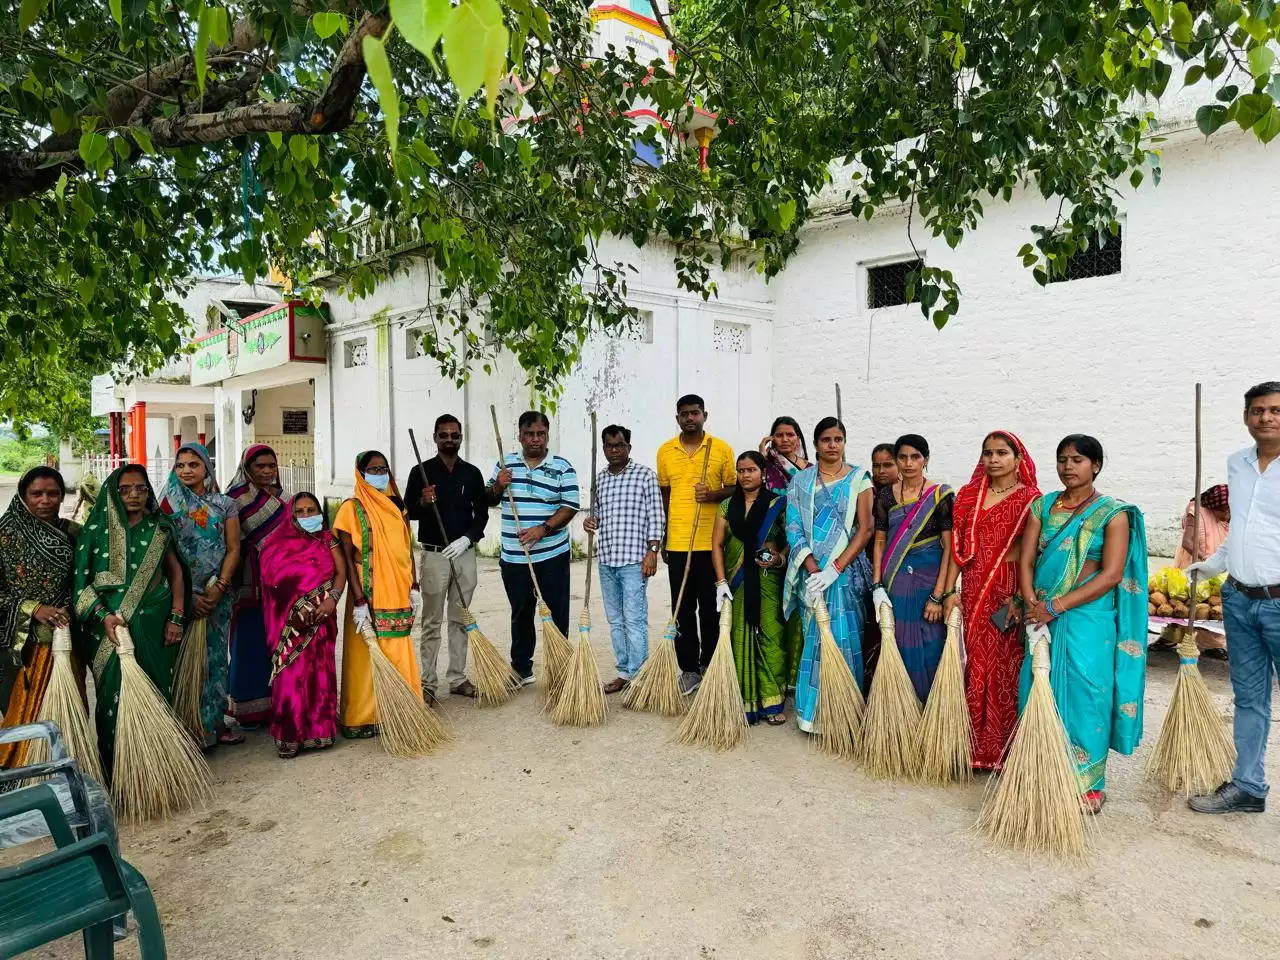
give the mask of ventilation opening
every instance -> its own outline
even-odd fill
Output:
[[[917,302],[919,297],[907,298],[907,282],[909,274],[920,269],[922,262],[918,258],[873,266],[867,268],[867,306],[873,309]]]
[[[350,368],[366,366],[368,361],[367,346],[367,337],[360,337],[347,340],[343,343],[344,355],[344,368]]]
[[[1090,244],[1088,249],[1075,252],[1067,259],[1061,272],[1054,270],[1050,277],[1050,283],[1064,282],[1120,274],[1122,264],[1122,231],[1113,236],[1108,233],[1090,239]]]

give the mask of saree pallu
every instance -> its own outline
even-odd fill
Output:
[[[782,500],[775,500],[763,524],[762,534],[750,550],[726,526],[723,547],[725,570],[733,596],[731,639],[739,686],[743,699],[748,723],[752,724],[783,711],[785,697],[787,657],[783,644],[785,629],[782,613],[783,571],[779,569],[760,569],[758,574],[759,626],[748,624],[745,593],[750,588],[743,571],[743,563],[754,563],[754,554],[768,541],[779,543],[783,541]],[[720,507],[721,516],[726,515],[729,503],[726,499]]]
[[[411,541],[403,510],[387,495],[372,488],[357,469],[355,481],[356,497],[343,502],[333,528],[350,536],[358,558],[357,567],[348,576],[359,577],[370,608],[378,644],[413,690],[420,690],[421,680],[411,636],[415,616],[409,602],[413,577]],[[348,736],[376,731],[378,716],[373,690],[370,655],[365,640],[354,625],[352,595],[348,590],[345,615],[339,725]]]
[[[270,732],[277,743],[318,745],[334,740],[336,733],[338,690],[335,659],[337,631],[336,614],[315,625],[300,626],[300,616],[321,603],[333,588],[336,573],[330,549],[334,538],[327,532],[313,535],[303,532],[292,519],[264,542],[261,548],[263,609],[272,664]]]
[[[944,556],[943,543],[939,534],[921,536],[931,518],[952,492],[944,485],[936,485],[924,492],[919,500],[905,505],[894,503],[889,510],[886,552],[882,579],[893,606],[897,643],[915,692],[922,703],[926,701],[943,651],[946,630],[944,622],[931,623],[924,619],[924,607],[935,589]]]
[[[806,574],[803,561],[812,554],[821,568],[844,551],[857,528],[857,500],[862,491],[869,489],[871,481],[866,471],[857,466],[832,486],[820,483],[816,465],[799,472],[787,489],[786,533],[791,552],[783,594],[783,615],[801,617],[804,640],[795,682],[796,724],[805,732],[813,732],[821,665],[819,636],[812,608],[802,599]],[[859,685],[863,677],[862,650],[866,596],[870,583],[870,568],[860,553],[824,594],[836,643]]]
[[[1091,603],[1068,610],[1048,624],[1052,636],[1050,681],[1074,757],[1079,793],[1104,790],[1108,749],[1130,755],[1141,740],[1146,659],[1148,561],[1143,516],[1136,507],[1104,495],[1074,518],[1065,513],[1051,514],[1058,492],[1039,498],[1033,506],[1043,524],[1033,582],[1038,598],[1059,598],[1093,576],[1080,580],[1085,561],[1101,561],[1106,526],[1120,511],[1129,514],[1129,547],[1120,584]],[[1020,708],[1025,705],[1031,683],[1030,656],[1024,659],[1020,687]]]

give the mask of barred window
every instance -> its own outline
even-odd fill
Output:
[[[344,341],[344,368],[365,367],[368,363],[367,337],[360,337]]]
[[[918,302],[918,297],[914,296],[908,299],[906,290],[908,275],[921,268],[922,262],[919,258],[900,261],[867,267],[867,306],[872,309]]]
[[[1088,249],[1076,252],[1068,258],[1061,272],[1054,271],[1050,278],[1050,283],[1063,282],[1119,274],[1122,266],[1122,231],[1113,236],[1108,233],[1100,236],[1091,238]]]

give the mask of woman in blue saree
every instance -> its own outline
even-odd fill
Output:
[[[919,435],[910,434],[900,437],[894,444],[899,480],[877,491],[874,505],[875,531],[874,560],[877,616],[882,603],[892,605],[899,649],[920,702],[926,701],[946,642],[942,607],[949,594],[946,589],[951,560],[953,492],[948,485],[931,483],[925,475],[929,456],[928,442]]]
[[[869,588],[870,572],[863,550],[871,534],[871,479],[866,469],[845,463],[845,428],[834,416],[818,422],[813,435],[818,461],[796,475],[788,486],[786,498],[786,534],[791,553],[783,593],[783,615],[802,614],[804,641],[795,690],[795,708],[798,727],[813,733],[820,671],[819,640],[812,608],[818,597],[825,599],[835,640],[859,685],[863,678],[862,643],[866,594]]]
[[[1023,539],[1020,572],[1029,623],[1048,626],[1051,636],[1051,683],[1076,765],[1078,787],[1085,809],[1098,813],[1105,801],[1105,768],[1109,748],[1130,755],[1141,739],[1146,657],[1148,560],[1143,517],[1138,508],[1097,492],[1093,485],[1103,465],[1103,449],[1096,439],[1082,434],[1065,437],[1057,447],[1057,470],[1065,490],[1044,495],[1032,503]],[[1030,656],[1025,657],[1020,683],[1020,707],[1024,705],[1031,685]]]

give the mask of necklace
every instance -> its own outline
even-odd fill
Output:
[[[1069,503],[1065,502],[1066,496],[1060,496],[1055,506],[1070,510],[1074,510],[1082,504],[1092,499],[1096,495],[1096,491],[1091,490],[1088,496],[1075,503]]]
[[[841,475],[843,471],[843,463],[833,472],[829,472],[823,469],[821,464],[819,464],[818,469],[820,476],[827,479],[838,479]]]
[[[1000,495],[1012,490],[1018,486],[1020,481],[1014,479],[1014,482],[1004,487],[988,490],[988,494]]]
[[[900,492],[897,502],[901,505],[919,499],[923,491],[925,484],[925,480],[922,476],[919,489],[915,494],[911,501],[907,500],[907,490],[905,481],[899,481],[898,485]]]

